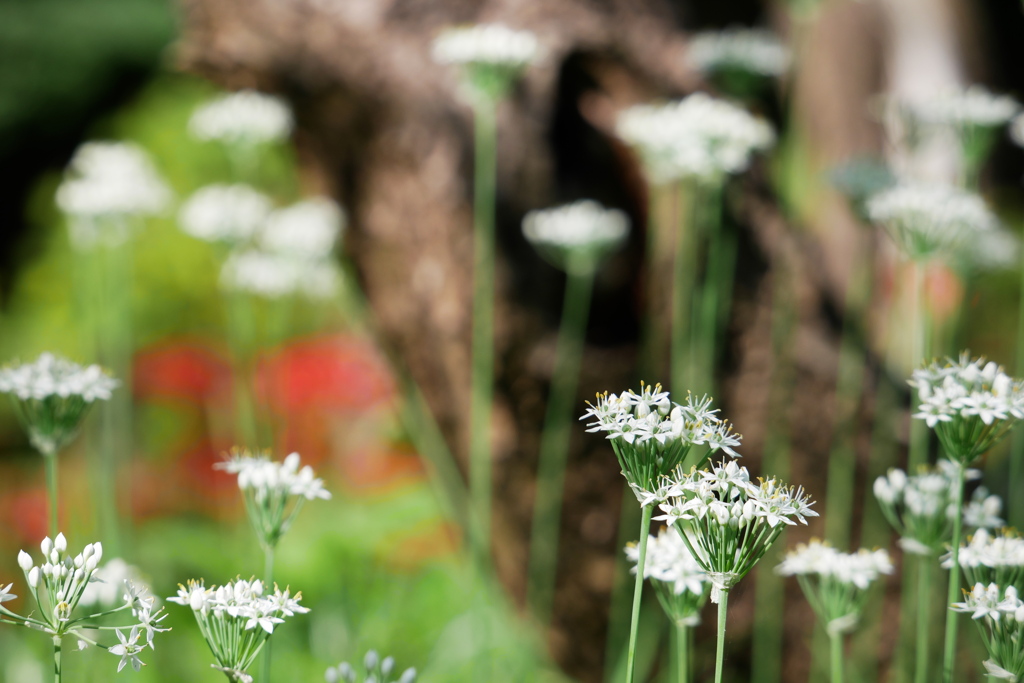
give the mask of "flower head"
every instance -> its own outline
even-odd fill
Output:
[[[66,171],[64,180],[58,188],[56,198],[58,206],[68,217],[72,245],[78,248],[90,248],[98,244],[110,246],[119,244],[129,237],[132,226],[131,219],[163,212],[170,202],[171,192],[152,166],[148,156],[140,147],[131,143],[115,142],[86,142],[77,149]]]
[[[622,211],[605,208],[594,200],[583,200],[551,209],[530,211],[523,220],[523,232],[527,239],[547,258],[557,266],[566,270],[592,271],[604,256],[621,246],[629,232],[629,220]]]
[[[1024,590],[1024,541],[1015,530],[1005,528],[997,532],[991,532],[981,527],[961,545],[958,562],[969,584],[997,584],[1001,586],[1015,586]],[[951,551],[943,557],[942,567],[948,568],[952,566]]]
[[[649,535],[643,577],[650,580],[666,613],[673,622],[681,626],[694,626],[700,623],[700,611],[707,599],[710,587],[706,573],[693,557],[679,533],[673,526],[660,530],[657,536]],[[628,544],[625,549],[626,556],[635,566],[639,560],[639,550],[636,544]],[[632,572],[637,572],[634,565]]]
[[[244,243],[252,239],[262,227],[270,214],[272,205],[269,198],[253,188],[245,184],[225,185],[213,184],[199,189],[183,205],[179,214],[179,223],[183,231],[192,236],[209,242]]]
[[[395,661],[393,657],[387,656],[382,659],[375,650],[369,650],[364,657],[362,666],[357,668],[347,662],[342,662],[336,667],[330,667],[326,670],[324,678],[326,683],[415,683],[417,676],[416,668],[408,668],[399,675],[395,667]]]
[[[726,176],[744,171],[749,165],[753,154],[771,147],[776,138],[769,124],[734,105],[698,92],[678,101],[659,105],[643,105],[631,107],[620,114],[617,126],[618,135],[637,149],[644,162],[652,182],[662,184],[684,177],[707,183],[718,183]]]
[[[734,72],[760,77],[776,77],[784,75],[790,65],[790,55],[788,50],[775,34],[767,30],[731,27],[723,30],[697,33],[691,40],[687,53],[687,60],[695,69],[711,76],[728,74]]]
[[[97,400],[108,400],[119,382],[106,374],[98,365],[82,366],[50,353],[42,353],[35,362],[16,364],[0,369],[0,393],[12,394],[18,416],[28,433],[33,446],[43,454],[55,453],[73,438],[89,406]]]
[[[810,507],[814,504],[801,488],[788,486],[776,479],[760,479],[757,485],[751,482],[746,469],[733,462],[722,462],[704,470],[692,469],[687,473],[679,471],[666,479],[670,495],[660,508],[664,514],[656,518],[675,526],[698,564],[708,575],[713,587],[711,598],[713,602],[718,602],[722,592],[726,592],[749,572],[786,527],[818,515]]]
[[[917,390],[920,403],[919,411],[914,417],[924,420],[936,433],[948,457],[966,466],[1001,440],[1024,414],[1024,383],[1007,375],[1000,366],[981,358],[972,359],[965,351],[958,360],[948,359],[944,363],[932,362],[914,372],[909,384]]]
[[[202,140],[216,140],[226,144],[245,145],[278,141],[287,138],[291,133],[293,122],[291,111],[287,104],[280,98],[250,90],[243,90],[222,95],[199,107],[193,114],[189,122],[189,129],[193,136]]]
[[[291,206],[277,210],[270,214],[257,237],[257,244],[265,252],[279,254],[288,254],[302,258],[317,259],[326,257],[331,253],[345,224],[345,215],[339,206],[333,201],[325,197],[317,197],[301,201]]]
[[[335,263],[326,258],[317,259],[297,258],[287,254],[271,253],[258,249],[247,249],[233,252],[223,264],[220,276],[220,285],[224,290],[246,292],[263,298],[274,299],[295,295],[308,297],[312,299],[328,299],[337,292],[340,285],[340,274]]]
[[[860,550],[855,553],[844,553],[819,540],[815,539],[808,543],[799,545],[787,554],[775,571],[781,575],[797,577],[804,592],[815,611],[830,633],[842,633],[853,629],[860,618],[870,585],[882,575],[892,573],[893,565],[886,550]]]
[[[434,61],[441,64],[462,66],[473,94],[493,101],[499,99],[505,93],[522,71],[539,57],[540,47],[536,36],[532,32],[515,30],[499,24],[483,24],[472,26],[447,29],[433,41],[432,54]]]
[[[907,257],[922,260],[953,251],[976,237],[979,233],[994,231],[999,224],[980,196],[951,186],[913,184],[903,183],[879,192],[866,202],[866,213],[870,220],[883,226]]]
[[[254,455],[247,451],[235,449],[225,462],[217,464],[215,468],[237,475],[238,486],[246,500],[246,509],[259,539],[266,547],[274,547],[290,526],[305,500],[330,499],[331,495],[324,487],[322,479],[315,477],[313,470],[308,465],[300,467],[300,457],[298,453],[291,453],[281,462],[271,461],[267,454]]]
[[[722,451],[734,457],[739,457],[733,448],[738,447],[741,436],[732,431],[732,425],[717,416],[717,409],[711,409],[711,399],[705,396],[699,399],[689,394],[684,404],[674,403],[660,385],[642,385],[639,394],[630,390],[619,395],[607,394],[599,395],[596,404],[592,404],[580,420],[592,420],[587,424],[590,432],[604,432],[611,443],[627,481],[644,506],[657,501],[648,494],[659,489],[662,478],[682,464],[695,446],[703,446],[700,463],[706,461],[714,452]]]
[[[1024,603],[1020,600],[1017,588],[1013,586],[1004,586],[994,583],[985,584],[977,582],[970,592],[964,591],[964,601],[952,604],[951,609],[958,612],[969,613],[977,624],[990,658],[983,663],[990,677],[1017,682],[1024,677],[1024,660],[1021,656],[1021,645],[1024,641]]]
[[[918,120],[930,125],[997,127],[1008,123],[1020,110],[1020,105],[1010,96],[993,94],[980,85],[974,85],[962,90],[949,90],[938,93],[933,97],[907,104]]]
[[[238,579],[221,586],[205,587],[202,581],[190,580],[186,586],[181,586],[176,596],[169,597],[167,601],[190,607],[216,661],[214,668],[228,674],[231,679],[237,681],[251,680],[247,671],[266,642],[278,626],[297,613],[307,613],[310,609],[300,606],[301,592],[293,596],[277,587],[269,594],[261,581]]]

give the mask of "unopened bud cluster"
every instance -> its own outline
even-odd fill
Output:
[[[376,650],[370,650],[365,655],[361,672],[347,662],[342,662],[336,667],[329,667],[326,671],[324,677],[326,683],[415,683],[417,676],[416,668],[408,668],[395,678],[397,674],[394,657],[388,656],[381,659]]]

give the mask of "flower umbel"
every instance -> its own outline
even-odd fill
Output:
[[[542,255],[564,271],[592,272],[605,256],[620,247],[627,237],[629,229],[629,220],[623,212],[615,209],[607,209],[594,200],[581,200],[573,203],[550,209],[531,211],[523,219],[523,232],[526,237]]]
[[[523,71],[538,58],[540,51],[539,42],[532,32],[514,30],[499,24],[482,24],[478,25],[448,29],[440,34],[433,43],[432,54],[434,61],[440,64],[458,65],[464,69],[464,75],[473,95],[492,101],[498,101],[504,95]]]
[[[238,476],[238,485],[243,495],[248,516],[259,539],[264,548],[274,548],[291,524],[306,500],[330,499],[331,495],[324,487],[322,479],[317,478],[309,465],[300,468],[300,457],[298,453],[289,454],[281,463],[273,461],[264,453],[254,455],[248,451],[235,449],[227,460],[213,467]]]
[[[704,571],[693,557],[682,538],[673,526],[661,530],[657,536],[649,536],[643,577],[650,580],[667,615],[678,626],[692,627],[700,624],[700,612],[709,595],[710,584]],[[635,574],[639,555],[638,547],[631,543],[625,547],[626,556],[634,566],[632,570]]]
[[[291,132],[293,121],[290,109],[284,101],[277,97],[250,90],[242,90],[220,96],[196,109],[189,122],[189,131],[197,138],[203,140],[216,140],[226,144],[247,145],[277,141],[286,138]]]
[[[1004,528],[994,534],[985,529],[979,529],[961,546],[958,561],[969,585],[994,583],[1004,587],[1014,586],[1019,591],[1024,590],[1024,541],[1016,530]],[[943,557],[943,567],[949,569],[952,565],[952,558],[950,553]]]
[[[787,554],[775,571],[783,576],[796,576],[804,593],[818,617],[830,635],[836,635],[854,630],[861,616],[870,585],[881,575],[893,573],[893,565],[887,551],[862,549],[855,553],[844,553],[815,538],[807,544],[801,544]]]
[[[28,433],[32,445],[43,455],[55,454],[74,437],[83,418],[90,405],[96,400],[108,400],[119,382],[106,374],[98,365],[82,366],[50,353],[43,353],[35,362],[10,365],[0,370],[0,393],[11,394],[18,417]]]
[[[990,659],[984,662],[989,677],[1016,682],[1024,678],[1024,603],[1020,600],[1017,588],[1010,586],[1004,587],[994,583],[987,584],[976,583],[970,592],[964,591],[964,601],[952,604],[951,609],[957,612],[970,613],[977,624]]]
[[[382,659],[375,650],[370,650],[365,655],[361,671],[347,662],[342,662],[336,667],[329,667],[326,671],[324,677],[326,683],[414,683],[417,679],[417,672],[415,668],[409,668],[405,670],[396,678],[395,659],[389,656]]]

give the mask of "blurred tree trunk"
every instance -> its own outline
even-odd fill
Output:
[[[540,260],[521,236],[519,224],[525,211],[587,196],[628,211],[635,227],[629,247],[602,270],[596,285],[578,399],[635,385],[640,322],[648,305],[644,282],[671,282],[667,263],[643,264],[648,193],[634,158],[611,133],[615,112],[631,103],[687,93],[700,83],[684,66],[685,40],[669,0],[547,0],[541,3],[472,2],[461,0],[182,0],[184,33],[178,56],[183,67],[231,88],[255,87],[285,95],[297,111],[297,139],[304,167],[344,204],[351,218],[345,245],[374,314],[380,342],[419,384],[453,452],[465,464],[468,444],[472,238],[472,147],[470,111],[459,99],[455,71],[432,63],[429,43],[449,25],[493,20],[536,32],[546,48],[543,62],[530,70],[499,113],[497,376],[494,430],[496,505],[493,549],[500,578],[518,600],[523,596],[539,432],[553,367],[554,345],[564,278]],[[833,197],[824,215],[837,229],[794,232],[768,187],[762,168],[730,188],[728,216],[741,228],[740,258],[727,346],[722,353],[723,412],[745,432],[744,462],[756,472],[770,420],[792,421],[792,477],[821,498],[825,488],[823,460],[830,448],[833,392],[839,329],[828,311],[839,310],[850,243],[868,250],[854,222]],[[604,440],[575,430],[569,462],[555,621],[549,639],[555,657],[568,673],[584,681],[600,681],[610,596],[615,574],[622,479]],[[861,123],[864,97],[879,88],[875,10],[864,3],[830,3],[805,38],[807,68],[796,77],[797,120],[811,130],[805,142],[836,157],[878,145],[877,136]],[[785,362],[793,379],[792,403],[773,407],[772,381],[780,362],[770,343],[780,292],[787,292],[794,322]],[[750,632],[750,594],[738,594],[731,640]],[[820,226],[821,214],[797,206],[796,219]],[[649,297],[656,310],[667,306],[667,297]]]

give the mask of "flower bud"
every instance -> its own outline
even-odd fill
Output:
[[[62,553],[66,552],[67,547],[67,543],[66,538],[62,533],[58,533],[58,534],[54,541],[54,548],[57,552]]]
[[[399,683],[415,683],[417,677],[417,673],[415,668],[409,668],[404,672],[399,680]]]
[[[24,551],[20,551],[18,557],[18,563],[20,567],[23,571],[27,572],[32,569],[33,565],[33,561],[30,555]]]
[[[366,653],[364,660],[364,665],[367,670],[372,670],[376,668],[379,662],[379,656],[375,650],[371,650]]]
[[[94,551],[97,565],[101,561],[103,553],[102,544],[99,542],[97,542],[93,544]]]
[[[53,543],[49,537],[45,537],[41,544],[41,551],[44,556],[48,556],[51,552],[53,548]]]
[[[381,664],[381,672],[384,676],[388,676],[394,668],[394,658],[388,655]]]
[[[35,588],[39,585],[40,571],[38,567],[33,567],[29,572],[27,576],[27,580],[29,584],[32,588]]]

